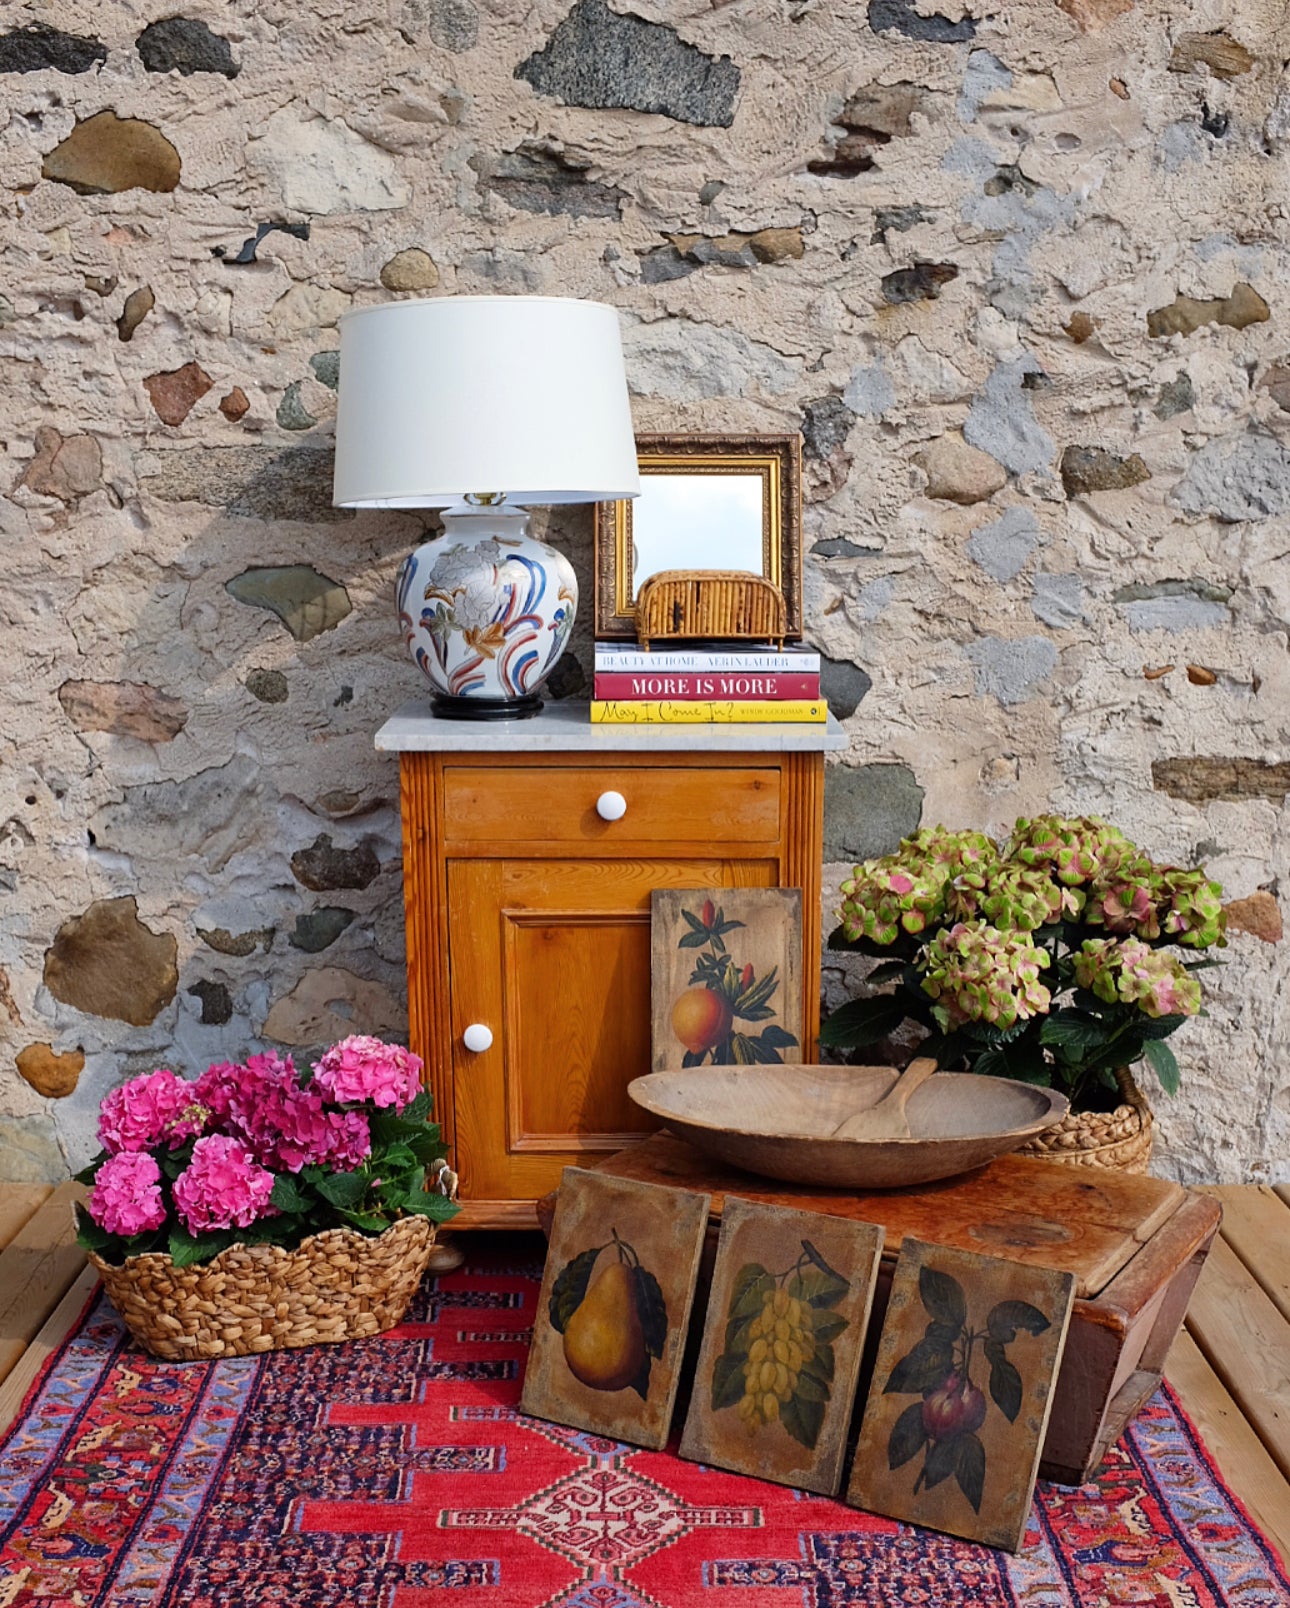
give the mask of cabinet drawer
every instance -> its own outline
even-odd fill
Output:
[[[482,766],[449,766],[444,771],[445,837],[449,843],[630,843],[659,845],[775,843],[780,837],[781,773],[775,766],[709,769],[626,766],[493,768]],[[606,793],[618,793],[627,805],[620,819],[606,821],[596,807]]]

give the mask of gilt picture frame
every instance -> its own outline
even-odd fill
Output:
[[[635,639],[634,613],[637,590],[649,575],[665,570],[745,570],[771,581],[784,595],[788,641],[802,636],[801,437],[797,434],[650,433],[636,436],[642,487],[641,497],[595,505],[595,634],[601,640]]]
[[[521,1399],[522,1413],[658,1451],[666,1445],[674,1409],[711,1201],[709,1195],[613,1177],[584,1169],[565,1168],[557,1199]]]

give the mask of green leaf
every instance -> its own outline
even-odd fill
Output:
[[[682,907],[681,914],[683,918],[689,925],[693,933],[700,935],[702,941],[706,941],[708,930],[699,917]]]
[[[985,1448],[975,1433],[968,1432],[954,1437],[952,1443],[954,1450],[954,1471],[960,1490],[979,1515],[983,1492],[986,1463]]]
[[[1134,1022],[1134,1030],[1145,1040],[1160,1040],[1168,1037],[1180,1028],[1189,1018],[1183,1015],[1177,1014],[1151,1018],[1140,1013]]]
[[[826,1379],[821,1371],[815,1371],[813,1364],[805,1366],[800,1370],[796,1389],[798,1395],[804,1398],[826,1403],[830,1396],[831,1382],[831,1375]]]
[[[847,1318],[835,1313],[816,1312],[813,1319],[813,1329],[817,1343],[832,1342],[849,1327]]]
[[[790,1293],[809,1307],[817,1310],[835,1307],[851,1288],[847,1282],[831,1272],[827,1274],[803,1270],[798,1272],[790,1283]]]
[[[437,1223],[448,1222],[462,1210],[459,1204],[435,1193],[427,1192],[419,1193],[409,1192],[403,1206],[403,1211],[408,1214],[423,1216]]]
[[[957,1458],[957,1441],[963,1437],[957,1435],[931,1441],[924,1465],[924,1476],[926,1487],[930,1490],[956,1472]]]
[[[549,1315],[552,1326],[560,1333],[564,1332],[569,1319],[584,1299],[595,1261],[605,1247],[601,1245],[589,1249],[574,1257],[563,1269],[554,1282],[549,1300]]]
[[[991,1397],[1010,1422],[1015,1422],[1022,1404],[1023,1390],[1022,1381],[1019,1371],[1002,1353],[990,1357],[991,1366],[989,1389]]]
[[[827,1403],[801,1395],[800,1391],[794,1393],[780,1409],[780,1421],[786,1431],[809,1451],[814,1452],[824,1418]]]
[[[761,1043],[778,1048],[796,1047],[799,1041],[796,1037],[781,1026],[776,1024],[763,1030],[760,1036]]]
[[[926,1442],[927,1437],[922,1415],[922,1401],[911,1404],[901,1413],[893,1425],[888,1444],[888,1467],[893,1470],[902,1466],[915,1456]]]
[[[231,1230],[222,1230],[202,1236],[192,1236],[175,1224],[169,1231],[168,1250],[177,1269],[209,1260],[233,1243],[238,1236]]]
[[[115,1236],[95,1222],[82,1202],[77,1202],[75,1206],[75,1218],[77,1225],[77,1241],[86,1250],[101,1251],[110,1246]]]
[[[655,1276],[638,1263],[632,1269],[637,1295],[637,1309],[641,1324],[647,1355],[658,1358],[662,1357],[667,1335],[667,1313],[662,1291]]]
[[[899,959],[890,959],[881,962],[870,970],[865,978],[866,985],[877,986],[903,978],[907,968],[907,962]]]
[[[1051,1320],[1039,1309],[1030,1303],[1017,1300],[1009,1300],[996,1303],[987,1317],[987,1330],[992,1338],[1004,1344],[1012,1343],[1019,1329],[1033,1335],[1044,1333],[1051,1327]]]
[[[748,1359],[746,1350],[734,1351],[728,1348],[716,1360],[713,1370],[712,1393],[712,1408],[718,1410],[736,1406],[745,1393],[744,1367]]]
[[[354,1209],[367,1193],[370,1180],[364,1173],[331,1173],[318,1182],[318,1192],[335,1207],[342,1210]]]
[[[301,1214],[308,1212],[315,1203],[312,1198],[299,1188],[294,1178],[288,1174],[280,1174],[276,1177],[270,1197],[270,1203],[282,1213]]]
[[[1109,1037],[1107,1025],[1099,1018],[1078,1010],[1063,1008],[1052,1012],[1044,1019],[1039,1032],[1040,1042],[1046,1045],[1058,1046],[1077,1055],[1104,1045]]]
[[[921,1393],[935,1389],[942,1384],[953,1368],[953,1347],[950,1341],[937,1338],[926,1338],[920,1342],[895,1365],[882,1393]]]
[[[880,995],[849,1001],[830,1014],[821,1027],[819,1043],[834,1048],[858,1048],[876,1043],[900,1026],[907,1014],[904,1004],[894,995]]]
[[[1173,1095],[1177,1093],[1180,1081],[1179,1067],[1175,1056],[1171,1048],[1161,1040],[1152,1040],[1145,1045],[1145,1058],[1155,1072],[1162,1087],[1167,1094]]]
[[[389,1216],[374,1211],[362,1212],[342,1208],[338,1208],[338,1214],[346,1224],[365,1233],[374,1235],[382,1233],[391,1226],[391,1220]]]
[[[959,1329],[966,1323],[966,1303],[961,1284],[951,1275],[926,1264],[919,1269],[920,1299],[933,1320]]]
[[[630,1383],[629,1388],[637,1392],[643,1402],[647,1399],[652,1362],[648,1351],[638,1374]]]
[[[704,947],[708,941],[708,934],[704,931],[686,933],[679,939],[678,948],[683,949]]]
[[[93,1184],[99,1170],[109,1158],[107,1151],[101,1153],[80,1171],[73,1175],[76,1181],[88,1186]]]
[[[803,1238],[801,1242],[803,1251],[815,1267],[832,1279],[849,1288],[849,1283],[843,1274],[829,1264],[826,1259],[816,1246],[810,1240]]]
[[[774,1280],[762,1264],[745,1264],[737,1272],[731,1288],[731,1298],[727,1314],[728,1328],[738,1322],[750,1320],[760,1314],[765,1303],[766,1294],[774,1289]]]
[[[831,1385],[835,1371],[835,1357],[832,1345],[826,1342],[817,1343],[815,1352],[810,1361],[804,1363],[798,1378],[809,1375],[826,1386]]]

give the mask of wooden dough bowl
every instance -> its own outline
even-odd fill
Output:
[[[1065,1115],[1069,1103],[1060,1093],[1020,1082],[965,1073],[938,1073],[912,1093],[907,1108],[910,1138],[872,1140],[833,1137],[834,1129],[848,1116],[873,1106],[895,1083],[894,1068],[817,1065],[760,1065],[756,1066],[707,1066],[658,1072],[634,1080],[627,1090],[634,1101],[705,1153],[750,1172],[794,1183],[850,1188],[897,1188],[954,1176],[1015,1149]]]

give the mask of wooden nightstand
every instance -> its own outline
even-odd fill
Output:
[[[453,1227],[534,1226],[534,1201],[556,1185],[565,1165],[593,1165],[650,1132],[653,1124],[627,1097],[627,1083],[650,1070],[650,891],[656,887],[777,886],[802,888],[805,1058],[814,1059],[819,1015],[823,752],[846,747],[841,728],[783,725],[613,728],[589,724],[586,705],[554,705],[532,720],[483,724],[439,720],[416,701],[400,710],[376,735],[377,748],[400,753],[410,1043],[421,1057],[461,1183],[462,1214]]]

